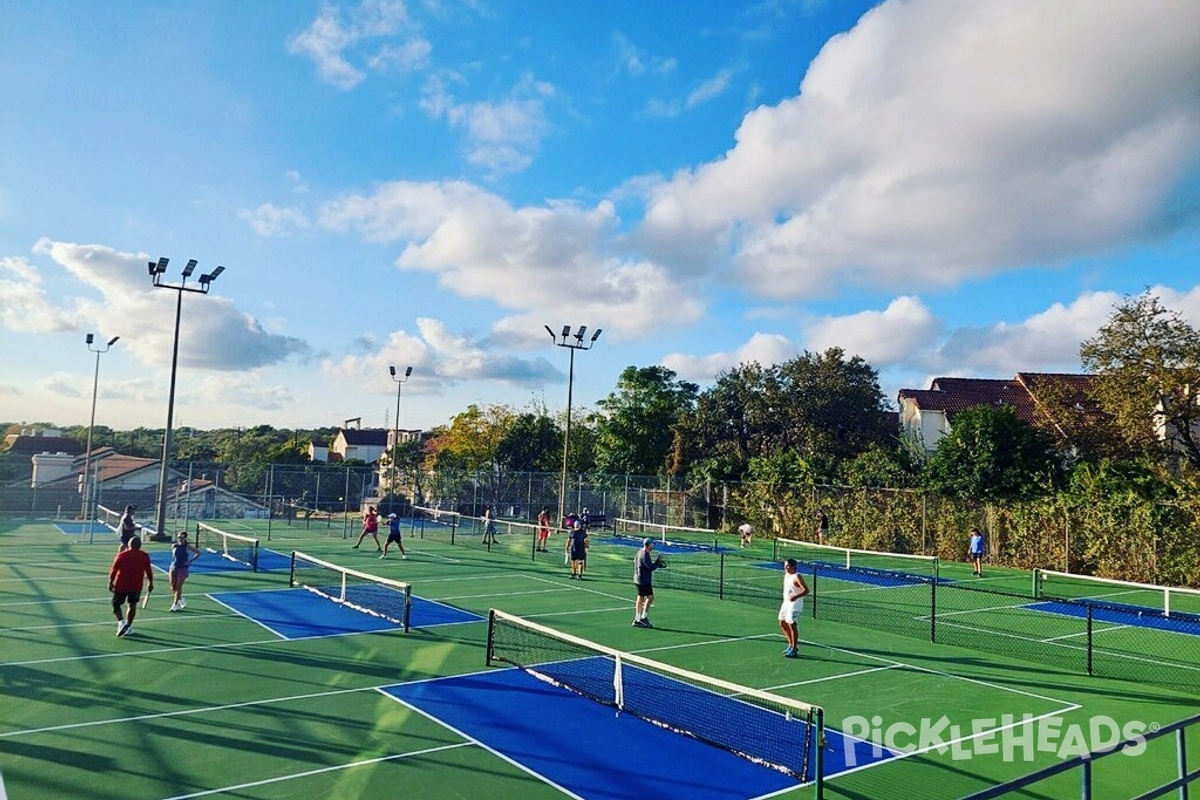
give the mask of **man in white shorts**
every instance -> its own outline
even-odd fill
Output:
[[[786,658],[798,658],[798,634],[796,618],[803,610],[803,597],[808,594],[808,588],[803,578],[797,571],[797,562],[790,558],[785,560],[782,597],[782,601],[778,616],[780,627],[784,634],[788,645],[783,654]]]

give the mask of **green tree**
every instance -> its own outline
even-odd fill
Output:
[[[555,471],[561,464],[563,433],[553,419],[544,413],[524,412],[514,418],[500,441],[496,455],[498,463],[510,470],[538,472]]]
[[[597,404],[601,410],[596,419],[596,469],[602,473],[650,475],[661,473],[665,468],[671,452],[675,426],[684,415],[693,409],[699,389],[696,384],[676,379],[676,373],[666,367],[654,366],[641,368],[629,366],[621,373],[615,390]]]
[[[698,396],[694,412],[681,421],[672,467],[675,471],[690,470],[694,463],[707,461],[732,470],[729,479],[745,475],[751,459],[781,450],[793,449],[819,474],[830,478],[838,462],[853,458],[876,444],[891,446],[897,433],[888,427],[887,406],[874,369],[860,357],[847,358],[841,348],[831,348],[822,353],[806,352],[784,363],[764,368],[757,364],[745,364],[718,377],[716,385]]]
[[[1061,481],[1061,465],[1049,437],[1019,419],[1013,407],[985,405],[964,410],[955,415],[950,434],[943,438],[926,464],[926,479],[931,489],[948,496],[986,500],[1029,498],[1046,493]]]
[[[1080,355],[1084,367],[1094,374],[1094,395],[1101,408],[1111,416],[1124,439],[1137,449],[1165,456],[1181,456],[1194,467],[1200,467],[1200,333],[1177,313],[1163,306],[1158,298],[1147,291],[1120,304],[1097,335],[1081,344]]]

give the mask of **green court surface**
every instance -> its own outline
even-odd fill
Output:
[[[954,798],[1200,712],[1200,695],[1187,681],[1138,681],[1138,669],[1167,671],[1156,655],[1184,633],[1097,622],[1103,657],[1129,664],[1130,678],[1094,678],[1080,668],[1079,620],[1030,608],[1030,602],[938,589],[939,643],[920,638],[929,623],[928,587],[879,585],[818,574],[801,623],[802,658],[785,660],[776,617],[780,581],[771,541],[758,540],[718,577],[685,552],[668,555],[668,568],[657,573],[652,629],[632,628],[634,547],[596,531],[584,581],[570,581],[557,532],[545,553],[534,553],[525,531],[505,532],[489,551],[473,525],[405,527],[408,559],[378,560],[372,540],[352,551],[357,532],[342,524],[271,524],[245,521],[213,524],[259,537],[261,550],[284,554],[296,549],[345,567],[411,583],[414,597],[485,617],[492,607],[589,640],[705,675],[823,706],[827,728],[893,745],[895,756],[828,777],[827,798]],[[49,521],[0,524],[0,777],[11,800],[70,798],[467,798],[471,800],[591,797],[586,787],[567,791],[456,729],[381,692],[386,686],[501,670],[485,664],[487,621],[425,626],[415,607],[412,629],[285,639],[212,595],[279,590],[289,586],[287,570],[196,569],[187,583],[187,610],[171,614],[165,574],[127,637],[117,638],[105,581],[116,538],[65,533]],[[1098,798],[1132,797],[1174,777],[1176,740],[1164,737],[1135,755],[1114,755],[1095,764]],[[542,741],[536,746],[566,759],[600,751],[606,741]],[[1079,774],[1069,774],[1016,797],[1078,797]],[[981,580],[1029,594],[1029,573],[986,571]],[[694,765],[661,763],[647,751],[644,768],[687,780]],[[971,579],[969,566],[955,563],[940,570],[947,587]],[[894,632],[863,624],[883,609],[895,617]],[[1187,742],[1189,764],[1200,764],[1200,735]],[[812,798],[814,787],[797,785],[778,797]],[[690,591],[718,580],[726,597]],[[152,555],[168,545],[148,542]]]

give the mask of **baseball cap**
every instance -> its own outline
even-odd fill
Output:
[[[645,546],[651,544],[652,540],[649,538],[645,538],[643,541],[643,546]]]
[[[389,519],[393,519],[397,518],[397,515],[394,513],[389,513],[388,517]]]

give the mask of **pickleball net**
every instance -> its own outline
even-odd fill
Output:
[[[489,612],[487,664],[508,663],[540,679],[672,731],[693,738],[793,776],[799,780],[823,786],[824,715],[821,707],[701,674],[607,647],[495,609]]]
[[[199,550],[218,554],[222,557],[248,566],[254,571],[258,571],[260,542],[257,538],[229,532],[205,523],[197,522],[196,526],[194,546]]]
[[[298,551],[292,551],[289,586],[303,588],[349,608],[381,618],[402,626],[406,632],[410,630],[411,610],[411,584],[387,579],[336,565]]]
[[[852,575],[870,575],[902,585],[907,583],[938,581],[939,561],[935,556],[894,553],[841,547],[810,542],[779,538],[774,541],[775,560],[793,558],[799,562],[816,565],[824,575],[838,578],[839,574]]]
[[[1186,615],[1195,616],[1200,615],[1200,590],[1166,585],[1142,583],[1036,568],[1033,573],[1033,594],[1038,599],[1072,600],[1090,604],[1151,610],[1167,617]]]

